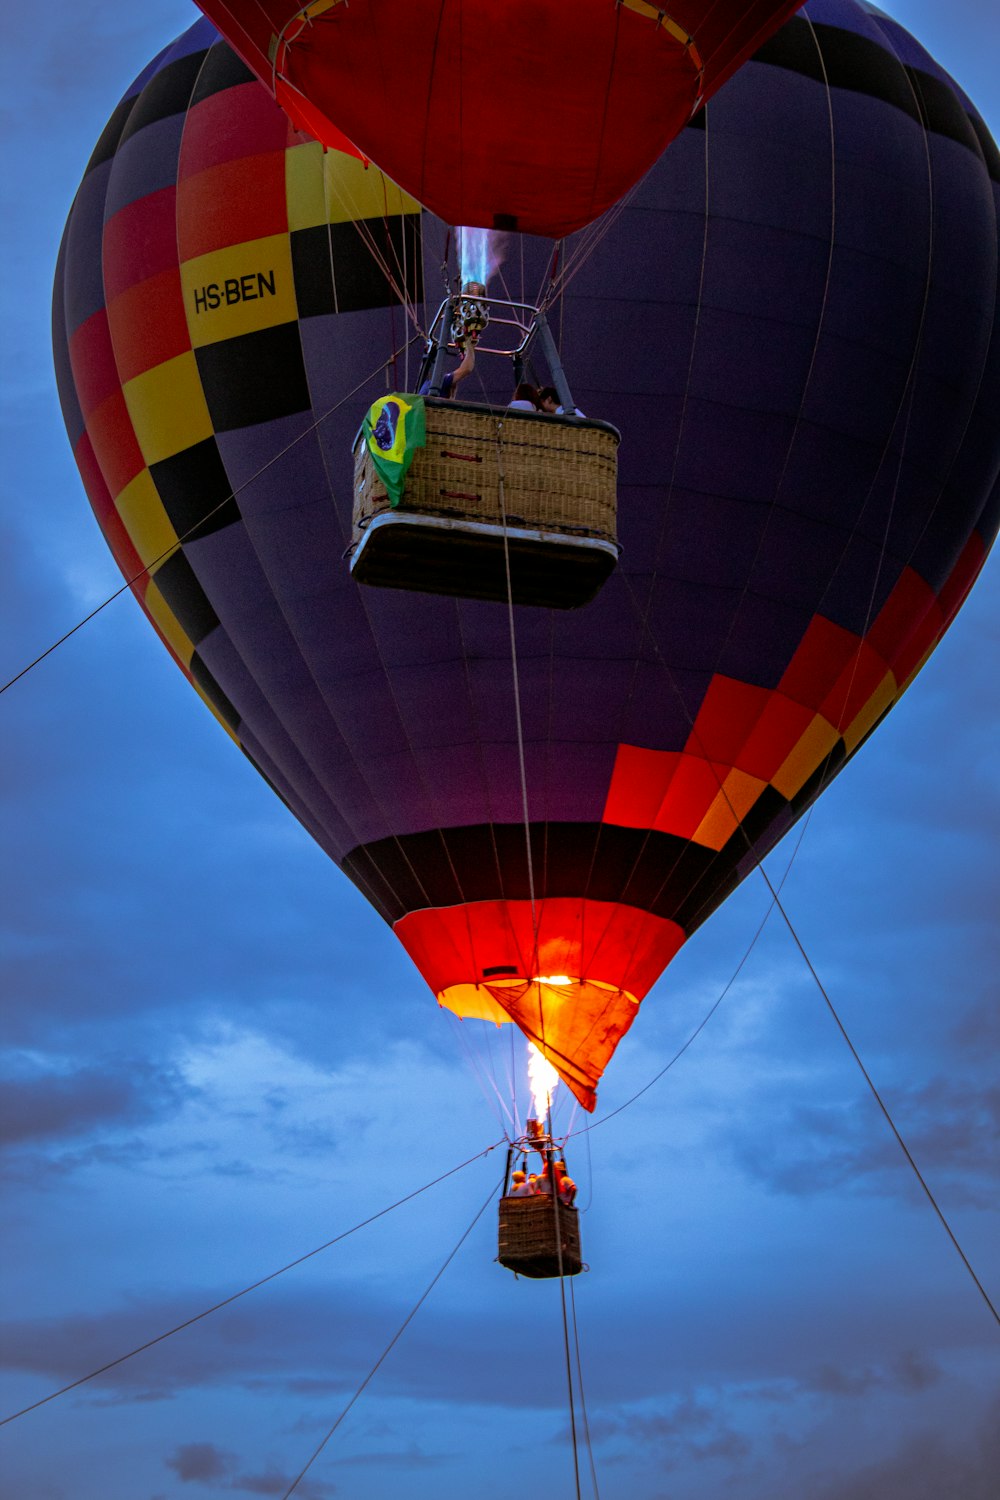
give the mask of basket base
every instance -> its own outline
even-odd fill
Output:
[[[497,1259],[499,1264],[520,1276],[532,1279],[551,1279],[558,1278],[561,1272],[557,1255],[545,1256],[522,1257],[498,1255]],[[580,1260],[571,1256],[564,1256],[561,1273],[565,1277],[574,1276],[582,1272],[583,1266]]]
[[[506,601],[508,594],[506,558],[509,554],[512,602],[568,610],[590,602],[616,566],[618,551],[614,543],[598,538],[510,526],[505,530],[499,525],[398,511],[377,514],[364,532],[351,561],[351,575],[358,581],[369,585],[485,600]]]

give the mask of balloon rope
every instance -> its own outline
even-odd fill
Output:
[[[508,1139],[517,1132],[516,1117],[500,1090],[496,1079],[491,1047],[487,1044],[486,1051],[490,1072],[488,1077],[485,1068],[468,1037],[462,1018],[448,1008],[448,1014],[469,1068],[494,1115],[500,1128]],[[504,1114],[508,1116],[509,1128],[503,1119]],[[496,1097],[496,1102],[491,1098],[490,1088]]]
[[[602,169],[609,115],[618,57],[622,23],[622,8],[618,4],[615,11],[613,39],[608,62],[608,68],[604,91],[603,105],[601,113],[597,150],[590,202],[588,212],[593,211]],[[655,28],[659,31],[659,22]]]
[[[326,171],[327,152],[325,147],[319,164],[323,179],[324,207],[332,279],[333,277],[332,224],[330,213],[330,193],[335,194],[367,251],[417,332],[426,340],[427,334],[417,316],[416,301],[410,299],[405,260],[406,260],[407,219],[415,217],[422,226],[422,213],[408,214],[404,211],[402,191],[393,185],[400,198],[400,218],[403,249],[403,262],[391,236],[388,223],[388,180],[381,173],[385,210],[382,219],[386,242],[386,254],[381,250],[356,199],[350,194],[342,180],[336,180]],[[389,263],[388,254],[392,255],[402,281],[401,287]],[[420,226],[416,231],[422,240],[423,232]]]
[[[850,704],[876,602],[896,506],[913,411],[919,358],[923,347],[930,296],[934,241],[934,199],[932,166],[925,122],[923,138],[927,183],[927,250],[923,296],[907,372],[872,480],[815,612],[819,614],[844,560],[860,532],[863,519],[889,455],[894,436],[901,430],[895,469],[865,614],[838,709],[829,715],[837,729]],[[713,672],[717,672],[739,618],[741,607],[749,591],[752,574],[765,543],[771,521],[780,502],[819,353],[828,304],[837,232],[837,163],[835,121],[830,82],[821,40],[812,21],[806,17],[824,84],[830,149],[830,232],[824,286],[809,365],[804,378],[798,413],[766,518],[759,535],[754,556],[747,569],[742,593],[731,613],[730,626],[717,652]],[[832,769],[832,748],[820,766],[817,796],[823,791]],[[901,70],[913,96],[918,119],[924,120],[912,82]]]
[[[996,1322],[1000,1326],[1000,1312],[993,1303],[976,1273],[897,1127],[878,1089],[866,1068],[810,958],[794,925],[762,864],[759,860],[757,866],[772,894],[773,900],[839,1031],[906,1159],[937,1217]]]
[[[502,415],[497,421],[498,494],[502,521],[508,614],[518,750],[533,936],[532,975],[537,983],[541,1042],[545,1050],[545,1025],[542,983],[537,974],[539,963],[539,932],[537,914],[521,707],[507,518],[505,503],[502,438],[504,419]],[[562,1235],[559,1214],[559,1196],[554,1179],[554,1171],[549,1157],[548,1164],[557,1250],[569,1414],[571,1431],[576,1500],[581,1500],[579,1460],[562,1246]],[[547,1116],[547,1129],[551,1138],[552,1131],[550,1095]]]
[[[928,262],[919,327],[906,380],[901,391],[889,435],[879,457],[876,476],[886,462],[892,435],[898,423],[903,423],[899,457],[893,482],[891,502],[882,532],[882,543],[868,600],[864,624],[850,666],[849,678],[842,695],[843,711],[849,703],[863,654],[864,639],[871,621],[893,513],[895,507],[901,470],[912,412],[916,363],[921,344],[930,288],[930,249],[933,238],[933,198],[929,150],[925,127],[924,140],[928,174]],[[813,25],[807,19],[825,86],[830,149],[830,239],[824,288],[810,363],[805,379],[794,430],[788,446],[764,528],[758,540],[754,563],[759,555],[786,476],[817,357],[828,298],[836,228],[836,158],[833,108],[829,80],[821,43]],[[668,495],[661,525],[661,542],[666,530],[670,509],[669,498],[672,494],[694,354],[693,342],[692,352]],[[841,563],[860,532],[863,517],[874,490],[873,480],[831,576],[835,577]],[[740,606],[748,591],[752,563],[740,598],[733,610],[730,627],[716,654],[713,672],[717,671],[731,636]],[[704,273],[709,213],[708,142],[708,111],[706,107],[705,242],[703,246],[702,277]],[[819,777],[818,796],[834,771],[832,749],[817,768]],[[714,866],[709,863],[689,893],[693,895],[699,883],[708,881]],[[646,622],[653,595],[651,590],[648,598]],[[699,286],[698,306],[700,312],[702,293]]]
[[[544,1052],[546,1043],[543,989],[538,975],[539,963],[539,929],[531,832],[518,666],[507,516],[505,502],[505,484],[502,435],[505,417],[501,414],[497,417],[496,434],[498,477],[498,493],[502,527],[509,631],[523,821],[532,928],[532,950],[530,971],[527,977],[537,983],[540,1041]],[[548,1128],[551,1135],[551,1118],[549,1114]]]
[[[128,579],[116,590],[7,681],[0,685],[0,694],[7,691],[124,593],[130,589],[203,527],[206,522],[219,512],[301,442],[311,435],[341,407],[361,391],[374,377],[393,363],[400,351],[394,351],[387,359],[381,362],[349,392],[270,458],[195,522],[164,550]],[[415,337],[408,342],[417,342]]]
[[[373,599],[371,589],[360,588],[356,599],[371,632],[371,640],[384,675],[385,689],[396,713],[400,730],[413,766],[414,774],[433,813],[431,824],[437,827],[441,850],[463,904],[465,900],[462,886],[447,839],[441,827],[442,819],[437,807],[436,795],[415,747],[405,712],[399,701],[399,688],[387,660],[383,644],[372,620]],[[426,904],[432,905],[419,872],[388,811],[384,791],[368,765],[355,756],[355,767],[384,823],[386,836],[391,839],[395,851]],[[348,555],[355,545],[350,520],[334,505],[333,510],[346,544],[344,556]],[[319,448],[330,495],[335,496],[338,490],[331,467],[327,444],[320,443]],[[379,875],[395,897],[394,876],[387,870],[385,861],[376,861]],[[325,690],[313,674],[318,693],[326,700]]]
[[[318,1246],[216,1303],[137,1346],[129,1351],[26,1406],[0,1419],[0,1426],[8,1424],[101,1375],[256,1290],[378,1220],[452,1176],[507,1142],[503,1138],[439,1176]]]
[[[580,231],[573,249],[568,256],[562,257],[557,276],[555,264],[550,275],[546,275],[538,294],[538,301],[543,312],[547,311],[558,296],[562,295],[568,284],[590,259],[598,247],[622,214],[630,205],[638,189],[638,184],[631,188],[609,209],[597,219]]]
[[[496,439],[498,472],[498,490],[503,536],[508,618],[521,795],[533,938],[532,973],[529,977],[537,977],[539,946],[539,937],[525,757],[512,585],[507,516],[505,502],[505,485],[502,437],[504,417],[500,416],[497,421]],[[542,1040],[544,1045],[545,1033],[541,983],[538,988]]]
[[[447,1269],[493,1199],[498,1189],[503,1187],[502,1177],[495,1186],[491,1188],[490,1193],[380,1355],[332,1424],[303,1467],[283,1493],[281,1500],[288,1500],[359,1398]]]
[[[600,1496],[585,1397],[577,1318],[575,1303],[575,1282],[572,1278],[569,1283],[577,1383],[580,1394],[580,1404],[592,1483],[595,1500],[600,1500]]]
[[[530,821],[517,653],[515,621],[512,594],[512,581],[502,459],[502,418],[497,425],[498,488],[503,534],[508,618],[521,795],[532,922],[536,957],[538,944],[538,933],[533,858],[530,833]]]
[[[546,1160],[550,1194],[552,1201],[554,1232],[557,1251],[558,1273],[562,1318],[569,1415],[570,1421],[576,1500],[581,1500],[579,1457],[569,1333],[563,1251],[563,1240],[560,1216],[560,1193],[555,1179],[556,1175],[551,1153]],[[548,1124],[548,1130],[551,1137],[551,1115]]]
[[[727,982],[699,1023],[660,1071],[632,1096],[614,1109],[577,1131],[569,1131],[566,1140],[582,1134],[586,1137],[589,1158],[589,1134],[594,1130],[628,1108],[653,1087],[682,1057],[702,1032],[729,992],[751,955],[775,907],[773,899],[768,906],[741,958]],[[779,891],[783,888],[803,841],[812,813],[811,809],[803,821],[799,836],[778,886]],[[592,1163],[589,1168],[591,1181],[589,1206],[593,1196]]]
[[[764,881],[779,912],[813,980],[874,1099],[914,1174],[928,1201],[996,1322],[1000,1325],[1000,1314],[977,1275],[895,1123],[875,1083],[864,1064],[845,1027],[779,895],[764,866],[762,855],[748,833],[725,788],[724,781],[707,752],[695,725],[695,721],[677,684],[648,622],[644,621],[644,627],[656,654],[667,673],[668,681],[689,724],[691,735],[707,763],[711,765],[721,794],[726,802],[737,829],[742,834],[749,854]],[[626,574],[626,582],[638,610],[638,603]]]
[[[703,111],[704,137],[704,212],[699,282],[695,306],[692,336],[677,434],[660,526],[660,542],[665,534],[670,515],[689,398],[702,313],[710,217],[709,128],[709,113],[706,105]],[[638,190],[638,183],[597,221],[582,232],[576,250],[565,263],[558,288],[553,287],[545,307],[557,293],[561,295],[569,281],[585,263],[631,202]],[[638,659],[633,664],[631,682],[619,713],[619,730],[610,736],[613,743],[621,738],[621,726],[625,721],[636,692],[639,667]],[[626,885],[633,879],[647,850],[652,833],[647,829],[632,860]],[[666,887],[684,854],[682,848],[669,868],[664,872],[660,890]],[[613,921],[613,912],[603,922],[603,933],[592,946],[592,952],[599,948]],[[637,930],[625,973],[630,971],[640,940]],[[588,880],[588,889],[595,869],[598,849],[595,843]],[[647,608],[652,609],[655,568],[651,577]]]

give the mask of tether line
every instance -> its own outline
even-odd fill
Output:
[[[371,1224],[487,1155],[506,1141],[501,1139],[465,1161],[327,1241],[207,1308],[146,1341],[138,1346],[0,1420],[0,1426],[6,1425],[111,1370],[254,1291]]]
[[[656,654],[666,673],[669,684],[688,722],[691,734],[701,755],[712,768],[720,792],[726,803],[737,830],[742,836],[755,868],[760,873],[783,920],[809,972],[876,1103],[944,1230],[996,1322],[1000,1327],[1000,1314],[973,1268],[929,1185],[921,1172],[894,1121],[877,1087],[865,1066],[812,962],[780,897],[763,864],[763,858],[734,807],[715,764],[707,754],[693,717],[675,680],[673,673],[647,620],[640,616],[644,628]],[[638,615],[638,603],[626,574],[626,580]]]
[[[282,1495],[281,1500],[288,1500],[359,1398],[432,1291],[487,1208],[505,1179],[501,1178],[497,1184],[492,1187],[488,1196],[474,1217],[369,1371],[359,1385],[302,1468]]]
[[[367,385],[375,376],[395,362],[400,351],[397,349],[385,360],[380,363],[352,389],[284,447],[274,454],[251,475],[203,515],[164,550],[128,579],[123,584],[0,687],[0,695],[12,687],[118,598],[151,572],[156,566],[174,553],[212,518],[301,442],[312,434],[342,406]],[[409,343],[417,341],[415,336]]]

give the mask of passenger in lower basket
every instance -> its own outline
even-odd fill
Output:
[[[575,1182],[569,1177],[565,1162],[561,1159],[556,1161],[556,1179],[560,1201],[567,1206],[572,1206],[576,1197],[577,1189]]]
[[[512,1173],[511,1184],[508,1197],[527,1197],[533,1195],[533,1190],[527,1179],[524,1171],[518,1170]]]

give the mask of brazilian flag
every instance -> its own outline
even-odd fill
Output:
[[[419,396],[394,393],[376,400],[364,419],[363,427],[366,443],[376,471],[385,485],[391,506],[398,507],[404,491],[405,480],[415,449],[425,446],[426,436],[424,399]]]

